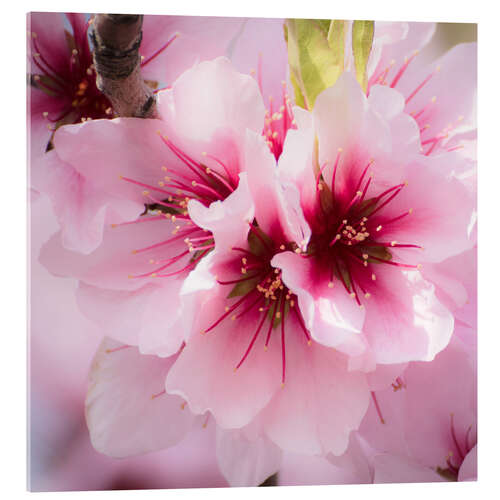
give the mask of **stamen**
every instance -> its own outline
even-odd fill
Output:
[[[398,72],[393,80],[390,85],[391,88],[394,88],[397,84],[404,73],[408,67],[410,63],[415,57],[418,53],[418,51],[416,51],[408,58],[405,57],[404,62],[404,63]]]
[[[264,312],[264,313],[255,333],[254,334],[248,347],[240,361],[237,365],[234,370],[236,371],[242,364],[244,362],[252,348],[256,340],[264,322],[266,318],[267,314],[267,308]]]
[[[284,313],[285,309],[285,301],[282,297],[281,304],[281,333],[282,355],[282,388],[285,382],[286,362],[285,341],[285,317]],[[283,292],[282,295],[283,297]]]
[[[385,421],[382,415],[378,402],[376,397],[375,392],[371,391],[371,395],[376,409],[377,413],[382,424],[385,424]]]
[[[177,38],[179,37],[179,33],[177,33],[174,35],[161,47],[150,56],[146,59],[141,61],[141,67],[145,66],[153,60],[159,55],[167,48],[168,48],[173,41]]]

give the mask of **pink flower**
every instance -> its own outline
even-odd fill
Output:
[[[187,200],[195,198],[205,206],[228,197],[238,205],[238,198],[230,196],[239,183],[239,173],[245,170],[243,147],[247,128],[260,134],[264,121],[264,109],[257,85],[252,78],[235,72],[226,58],[202,63],[184,73],[171,88],[160,93],[159,109],[163,120],[124,119],[98,120],[75,126],[61,127],[55,134],[56,153],[63,161],[67,161],[78,187],[89,185],[94,196],[61,190],[61,214],[68,219],[63,226],[63,238],[70,236],[69,231],[77,231],[77,237],[85,239],[93,252],[86,256],[62,248],[59,234],[53,237],[42,252],[42,259],[53,273],[77,277],[81,282],[77,295],[81,306],[89,317],[100,324],[110,336],[125,343],[140,346],[142,352],[169,355],[177,351],[184,336],[183,329],[173,327],[182,318],[179,307],[179,292],[185,277],[213,247],[212,236],[193,222],[187,211]],[[177,335],[163,335],[168,324]],[[94,230],[88,236],[90,214]],[[199,82],[203,82],[204,92],[199,92]],[[98,212],[90,212],[90,201]],[[52,170],[59,183],[63,178]]]
[[[373,460],[376,482],[397,482],[418,481],[419,474],[427,474],[427,481],[476,479],[476,465],[477,419],[475,354],[455,336],[447,348],[430,363],[415,362],[410,364],[403,374],[394,381],[393,387],[376,392],[376,396],[360,428],[359,432],[374,449]],[[408,475],[408,470],[414,470],[414,474]]]
[[[96,88],[96,77],[87,35],[88,27],[87,16],[83,14],[67,14],[34,12],[28,15],[28,66],[31,85],[28,94],[30,114],[30,148],[33,161],[37,161],[47,147],[53,131],[61,125],[85,120],[112,117],[113,111],[108,99]],[[146,16],[143,22],[143,37],[140,50],[142,58],[141,66],[144,77],[154,87],[172,82],[183,71],[198,61],[224,54],[226,48],[243,24],[243,20],[235,18],[208,18],[177,16]],[[65,24],[70,24],[71,32],[67,32]]]
[[[449,151],[474,149],[476,133],[476,108],[475,104],[477,88],[477,47],[475,43],[456,45],[436,61],[425,63],[419,62],[419,50],[427,44],[434,32],[435,25],[431,23],[375,23],[374,47],[368,65],[368,94],[374,85],[382,85],[398,90],[405,98],[404,111],[415,119],[419,127],[421,138],[422,152],[426,155]]]
[[[275,257],[272,264],[282,269],[285,283],[296,293],[307,326],[317,341],[357,357],[360,366],[376,363],[399,363],[411,360],[431,360],[448,342],[453,329],[453,316],[435,297],[433,285],[423,279],[419,270],[422,264],[439,262],[473,247],[466,230],[474,209],[474,200],[453,171],[467,160],[457,154],[448,153],[446,157],[427,157],[418,154],[418,129],[413,119],[404,113],[404,99],[397,91],[374,85],[367,99],[350,73],[344,73],[335,85],[318,96],[313,113],[295,110],[299,131],[289,131],[279,168],[300,187],[302,207],[312,232],[307,254],[303,256],[288,252]],[[313,133],[318,137],[317,158],[313,148]]]

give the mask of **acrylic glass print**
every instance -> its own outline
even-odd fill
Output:
[[[30,206],[29,489],[37,491],[413,482],[466,481],[477,479],[476,327],[476,55],[475,26],[404,22],[30,13],[28,17],[29,202]]]

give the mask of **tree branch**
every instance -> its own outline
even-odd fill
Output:
[[[146,85],[141,74],[139,49],[142,38],[142,29],[143,15],[96,14],[92,22],[93,26],[90,33],[94,49],[93,55],[95,68],[97,75],[97,87],[110,99],[116,116],[150,118],[156,116],[156,100],[152,89]]]

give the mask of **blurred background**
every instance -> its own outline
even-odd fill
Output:
[[[91,446],[84,418],[84,404],[88,371],[93,355],[101,339],[95,326],[79,314],[72,293],[76,285],[75,281],[52,277],[38,262],[37,256],[41,246],[58,228],[48,199],[39,193],[30,192],[30,256],[29,353],[29,411],[28,488],[33,491],[100,490],[205,487],[225,487],[227,483],[218,470],[215,455],[215,436],[213,424],[197,429],[178,445],[167,450],[133,458],[116,460],[97,453]],[[477,37],[477,24],[439,23],[432,41],[421,53],[421,58],[430,62],[458,43],[475,41]],[[294,470],[300,470],[300,464],[294,463]],[[282,477],[291,476],[284,471]]]

